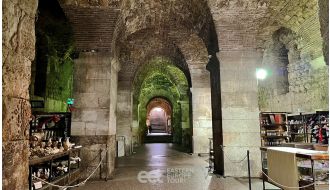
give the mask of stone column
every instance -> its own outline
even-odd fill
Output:
[[[132,108],[132,97],[131,90],[125,86],[121,86],[119,81],[118,90],[117,113],[117,136],[124,136],[125,138],[125,154],[128,155],[130,154],[131,145],[132,133]],[[121,155],[119,156],[123,156],[125,155]]]
[[[191,90],[192,96],[192,103],[193,125],[193,153],[207,153],[209,150],[209,142],[208,138],[212,138],[212,116],[211,99],[210,76],[209,71],[207,71],[204,65],[200,65],[202,66],[195,67],[190,70],[191,74],[192,86]]]
[[[260,62],[261,54],[252,50],[250,51],[224,51],[219,53],[220,65],[222,112],[223,140],[224,148],[224,155],[225,176],[247,176],[247,169],[242,170],[242,168],[247,168],[247,160],[237,163],[232,162],[239,161],[245,157],[248,149],[250,151],[251,167],[251,176],[258,176],[258,174],[261,170],[260,166],[260,135],[258,102],[257,85],[255,74],[257,63]]]
[[[2,51],[2,86],[2,158],[3,165],[2,178],[2,188],[6,190],[13,189],[28,189],[28,183],[29,145],[29,124],[31,113],[29,98],[29,88],[31,77],[31,62],[35,57],[35,15],[37,8],[38,0],[16,1],[4,0],[2,6],[2,22],[3,26]]]
[[[114,160],[116,148],[115,143],[115,127],[116,123],[109,123],[115,121],[114,108],[116,97],[116,85],[117,71],[115,64],[111,62],[111,58],[107,52],[90,52],[80,53],[79,58],[75,60],[74,71],[74,94],[76,110],[72,113],[72,128],[71,126],[72,141],[83,146],[82,155],[82,167],[87,167],[88,171],[81,177],[86,177],[99,163],[99,159],[100,155],[103,159],[101,167],[102,174],[101,178],[110,177],[114,167]],[[104,152],[108,147],[109,153]],[[95,175],[94,178],[99,178],[99,175]],[[95,174],[100,174],[98,170]]]
[[[190,126],[189,119],[189,102],[187,101],[180,101],[181,111],[181,118],[182,136],[182,145],[185,146],[189,146],[190,142],[189,143],[191,136]]]
[[[109,116],[109,120],[107,146],[108,150],[107,155],[107,175],[111,177],[113,173],[115,167],[116,147],[116,142],[115,135],[116,137],[117,119],[116,113],[117,105],[117,96],[118,90],[117,92],[118,84],[118,73],[120,69],[120,66],[118,60],[113,59],[111,62],[110,79],[110,95]]]

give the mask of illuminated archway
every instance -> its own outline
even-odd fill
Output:
[[[172,108],[171,103],[166,100],[166,99],[158,97],[156,97],[149,102],[147,106],[147,111],[146,124],[149,130],[149,133],[156,133],[158,132],[171,134],[172,133],[171,124],[172,112]]]

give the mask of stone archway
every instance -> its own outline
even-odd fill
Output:
[[[147,117],[146,119],[147,127],[151,128],[151,132],[156,133],[154,132],[159,132],[171,134],[171,123],[170,123],[172,115],[173,115],[172,111],[172,107],[170,103],[165,99],[158,97],[156,97],[150,101],[147,106]]]
[[[189,120],[191,116],[189,112],[189,105],[191,103],[187,94],[189,90],[189,81],[181,70],[174,65],[170,60],[162,58],[156,58],[141,66],[135,75],[134,81],[133,98],[133,119],[137,125],[133,126],[133,136],[144,136],[146,129],[146,123],[145,121],[147,117],[149,102],[156,98],[160,97],[166,100],[170,106],[173,113],[171,116],[171,126],[173,137],[173,142],[180,144],[187,141],[183,138],[183,134],[188,133],[191,137],[191,126]],[[134,141],[138,144],[144,141],[142,140],[138,141]],[[192,146],[187,145],[186,148],[190,150]]]

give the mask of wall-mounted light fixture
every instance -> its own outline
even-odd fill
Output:
[[[259,81],[260,78],[260,80],[264,80],[267,76],[268,75],[268,71],[265,69],[261,68],[257,68],[256,71],[256,77]]]

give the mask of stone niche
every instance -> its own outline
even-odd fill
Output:
[[[306,50],[306,41],[300,36],[289,29],[281,28],[274,33],[273,37],[273,41],[269,42],[263,56],[263,66],[269,70],[269,77],[263,81],[259,81],[259,106],[262,111],[275,111],[298,112],[307,112],[314,111],[318,109],[328,109],[328,67],[324,62],[323,55],[315,54]],[[286,78],[288,87],[287,91],[283,93],[279,93],[282,86],[277,83],[279,77],[284,77],[283,75],[279,76],[278,70],[279,66],[283,71],[287,73]],[[281,48],[286,51],[287,62],[283,68],[283,62],[284,58],[279,56],[278,51],[281,51]]]

